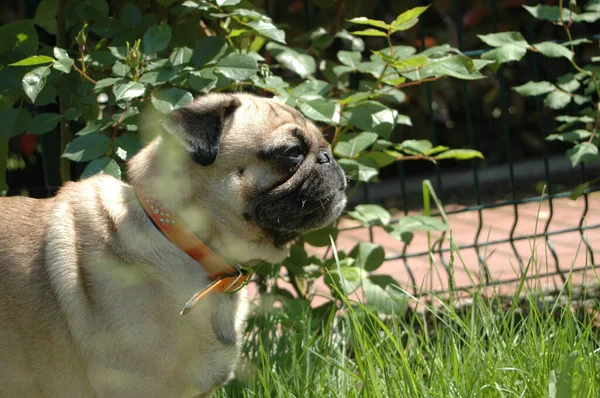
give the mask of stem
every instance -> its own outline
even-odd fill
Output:
[[[213,36],[213,34],[210,30],[206,24],[203,19],[200,19],[199,24],[203,31],[207,37],[209,36]]]
[[[406,87],[419,85],[426,82],[431,82],[439,80],[440,77],[432,77],[430,78],[426,78],[418,81],[414,81],[406,83],[405,83],[395,86],[395,88],[402,88]]]
[[[307,299],[305,294],[301,289],[296,278],[296,277],[293,272],[291,272],[288,268],[288,275],[290,279],[290,284],[291,282],[292,286],[298,295],[298,298],[303,300]]]
[[[73,67],[78,73],[89,81],[94,84],[98,83],[97,82],[87,75],[87,73],[83,70],[79,68],[75,65],[73,65]]]
[[[572,23],[572,10],[570,8],[569,23],[565,24],[562,12],[563,0],[559,0],[559,10],[560,24],[563,28],[569,40],[571,52],[574,54],[571,60],[571,64],[577,71],[585,74],[589,74],[595,87],[598,100],[597,105],[597,114],[593,129],[592,130],[592,134],[590,137],[588,142],[592,142],[596,135],[598,127],[600,124],[600,86],[596,78],[596,71],[588,71],[583,69],[576,63],[575,58],[575,51],[574,46],[572,43],[572,36],[570,31],[570,27]]]

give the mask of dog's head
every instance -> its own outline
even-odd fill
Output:
[[[199,98],[190,104],[171,113],[164,125],[169,134],[156,145],[159,153],[167,154],[169,166],[161,171],[163,186],[171,181],[172,187],[164,195],[186,197],[185,202],[190,207],[201,208],[203,224],[209,219],[212,224],[209,238],[219,247],[218,236],[225,234],[229,243],[223,243],[221,250],[236,250],[228,247],[244,241],[255,246],[269,245],[272,249],[258,248],[260,260],[278,261],[285,252],[285,244],[302,233],[328,224],[339,217],[346,203],[345,191],[346,183],[345,175],[334,159],[328,144],[319,130],[298,111],[277,101],[245,94],[211,94]],[[131,166],[135,174],[141,166],[136,164],[135,157]],[[208,227],[197,226],[196,230]]]

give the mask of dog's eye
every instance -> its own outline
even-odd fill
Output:
[[[303,155],[303,150],[300,145],[293,145],[286,147],[282,153],[282,155],[287,156],[285,157],[297,158]]]

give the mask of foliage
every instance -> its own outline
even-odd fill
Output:
[[[310,33],[311,51],[289,46],[285,33],[261,10],[242,0],[163,2],[155,9],[126,2],[114,10],[103,0],[88,3],[67,1],[64,22],[42,19],[19,21],[0,28],[0,36],[6,39],[0,54],[2,78],[7,88],[2,96],[3,136],[9,138],[21,134],[44,134],[60,126],[64,160],[86,164],[81,179],[97,173],[107,173],[119,178],[123,164],[141,147],[138,130],[141,112],[164,114],[190,103],[195,95],[215,91],[251,90],[264,95],[268,94],[296,108],[332,134],[332,148],[339,162],[355,185],[376,182],[379,170],[398,161],[482,158],[481,153],[471,149],[452,149],[422,140],[393,141],[392,133],[398,125],[411,125],[410,118],[397,112],[394,105],[404,100],[403,88],[448,76],[468,80],[483,78],[480,69],[493,61],[470,59],[448,45],[438,46],[419,52],[414,47],[393,45],[391,35],[414,27],[427,7],[418,7],[400,14],[391,24],[366,18],[355,18],[348,21],[349,26],[367,26],[366,30],[349,33],[340,31],[342,48],[333,60],[326,55],[334,42],[322,40],[328,34],[321,28]],[[292,247],[290,256],[283,264],[298,296],[307,298],[315,280],[324,276],[329,287],[343,280],[349,292],[361,287],[368,303],[385,312],[402,308],[389,303],[398,300],[398,293],[391,290],[394,280],[371,275],[383,262],[385,254],[381,246],[362,242],[348,253],[338,252],[341,268],[331,259],[307,255],[305,245],[329,246],[338,233],[336,225],[306,234]],[[394,238],[409,243],[415,230],[445,230],[445,224],[427,216],[414,216],[394,221],[385,209],[374,205],[361,205],[348,213],[364,225],[380,225]],[[259,274],[272,277],[267,288],[289,297],[292,293],[283,291],[273,282],[279,275],[279,266],[259,267]],[[57,36],[58,46],[47,46],[39,43],[34,23]],[[367,52],[360,35],[385,37],[386,47]],[[55,13],[57,3],[46,0],[39,4],[38,14]],[[58,101],[60,113],[42,111],[42,106]],[[67,166],[62,179],[70,177]]]
[[[428,304],[426,299],[411,298],[411,308],[419,308],[402,316],[382,317],[367,308],[344,297],[344,308],[336,318],[330,310],[321,309],[327,316],[317,317],[307,301],[291,301],[277,311],[261,312],[250,320],[251,329],[244,343],[246,360],[236,380],[216,392],[217,397],[412,397],[513,397],[536,398],[597,397],[600,393],[600,358],[598,354],[598,305],[593,308],[583,303],[597,302],[598,292],[590,291],[575,298],[575,289],[564,288],[550,296],[543,292],[528,288],[523,296],[498,297],[491,299],[476,293],[467,302],[453,301],[447,306]],[[436,297],[435,303],[440,304],[444,298]]]
[[[580,58],[576,54],[576,49],[592,41],[586,39],[572,40],[571,28],[574,23],[598,23],[600,19],[600,2],[596,1],[589,2],[580,12],[576,8],[576,2],[569,2],[569,8],[563,8],[561,0],[558,6],[537,5],[524,7],[535,19],[551,22],[564,29],[568,41],[561,43],[547,41],[533,45],[527,42],[519,32],[504,32],[478,36],[482,41],[495,48],[483,54],[481,58],[494,60],[496,68],[507,62],[521,60],[527,51],[539,53],[547,57],[558,58],[565,58],[571,62],[572,71],[560,76],[556,82],[541,81],[535,82],[531,81],[513,88],[518,94],[531,97],[544,96],[544,105],[559,112],[555,119],[559,124],[556,133],[547,136],[545,140],[567,142],[574,146],[566,152],[573,166],[599,160],[598,148],[600,144],[600,137],[598,133],[600,126],[600,87],[598,74],[600,70],[597,65],[600,57],[582,58],[587,62],[580,66]],[[582,194],[583,190],[580,186],[573,191],[581,193],[572,195],[573,199]],[[583,186],[590,186],[588,181]]]

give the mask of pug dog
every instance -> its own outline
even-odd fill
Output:
[[[214,282],[204,267],[163,234],[141,204],[138,192],[143,192],[179,218],[188,230],[228,264],[251,264],[259,260],[275,263],[282,261],[288,252],[288,243],[300,234],[335,221],[346,205],[346,179],[319,130],[297,110],[273,100],[246,94],[208,94],[169,114],[162,132],[128,162],[128,184],[105,174],[66,184],[54,198],[40,200],[22,197],[0,198],[0,396],[11,397],[205,397],[231,378],[240,352],[240,341],[248,306],[244,292],[207,294],[187,316],[179,315],[182,307],[194,293]]]

